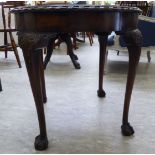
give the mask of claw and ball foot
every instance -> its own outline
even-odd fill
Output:
[[[123,124],[121,127],[122,133],[124,136],[130,136],[134,134],[134,130],[132,126],[128,123],[127,124]]]
[[[35,142],[34,145],[36,150],[40,150],[40,151],[44,150],[48,148],[48,141],[47,137],[44,137],[44,138],[39,135],[35,138]]]
[[[103,90],[99,90],[97,91],[98,97],[105,97],[106,95],[105,91]]]
[[[75,69],[80,69],[81,68],[80,64],[76,61],[74,65]]]
[[[43,103],[46,103],[47,101],[47,97],[43,97]]]

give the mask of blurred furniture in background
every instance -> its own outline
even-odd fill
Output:
[[[151,7],[150,6],[151,10],[150,8],[150,13],[149,17],[155,18],[155,1],[149,3]]]
[[[26,5],[25,4],[25,1],[7,1],[6,0],[5,5],[11,5],[15,7],[22,6]]]
[[[4,44],[0,46],[0,51],[4,51],[5,53],[5,58],[7,58],[7,55],[8,51],[13,51],[15,55],[19,68],[21,68],[21,64],[20,59],[18,53],[17,46],[16,44],[12,33],[17,31],[16,30],[16,29],[11,26],[11,14],[9,13],[10,9],[15,7],[16,6],[20,5],[22,3],[17,4],[18,2],[17,3],[12,1],[8,2],[4,2],[6,3],[0,2],[1,9],[2,21],[3,26],[4,27],[0,28],[0,32],[4,34],[3,40],[4,38]],[[9,44],[9,40],[10,38],[10,42]]]
[[[83,40],[85,42],[86,35],[87,36],[89,40],[89,41],[91,47],[93,43],[93,39],[94,35],[92,32],[82,32]]]
[[[69,55],[73,64],[75,68],[75,69],[79,69],[81,68],[80,65],[77,60],[78,60],[78,59],[77,55],[74,54],[73,49],[71,38],[70,33],[51,33],[51,37],[52,35],[54,36],[50,39],[49,40],[47,46],[47,51],[44,61],[44,68],[45,70],[48,63],[49,62],[53,52],[55,41],[58,37],[59,38],[66,43],[67,47],[67,55]]]
[[[109,35],[108,36],[107,45],[109,46],[113,46],[115,42],[115,38],[116,36],[115,32],[113,32]]]
[[[43,4],[50,5],[59,5],[63,4],[61,5],[69,3],[68,1],[34,1],[37,3],[35,4],[40,3],[40,5],[45,5]]]
[[[142,16],[144,15],[139,16],[139,20],[138,27],[141,32],[143,36],[143,43],[142,45],[143,51],[147,51],[147,58],[149,63],[151,61],[150,50],[155,49],[155,34],[154,36],[155,32],[155,6],[151,5],[147,8],[149,9],[149,13],[146,15],[150,15],[148,16]],[[126,47],[126,45],[122,36],[120,36],[119,41],[120,46],[122,47]],[[118,53],[119,55],[119,52]]]
[[[71,42],[72,40],[72,45],[70,46],[74,47],[72,48],[76,50],[77,48],[78,50],[77,41],[80,42],[84,42],[84,41],[77,38],[77,33],[75,32],[70,32],[69,34],[72,39]],[[58,37],[58,38],[54,45],[54,48],[58,46],[59,47],[61,46],[59,45],[63,42],[64,42],[61,37]]]
[[[147,1],[118,1],[119,5],[124,6],[131,6],[140,8],[142,11],[142,15],[140,16],[139,17],[138,27],[141,32],[143,36],[143,42],[142,47],[143,51],[147,50],[147,57],[149,63],[151,60],[150,51],[155,45],[155,36],[151,34],[155,34],[155,19],[154,19],[150,17],[155,17],[155,8],[152,3],[147,3]],[[113,46],[109,48],[117,51],[117,55],[119,55],[119,51],[126,48],[126,44],[124,40],[123,36],[118,36],[120,37],[116,37],[115,43],[114,46]]]
[[[141,9],[142,11],[142,15],[148,16],[150,12],[149,13],[150,9],[149,11],[149,5],[147,1],[119,1],[119,3],[117,3],[121,6],[124,6],[137,7]]]
[[[144,51],[147,51],[147,57],[149,63],[151,60],[150,51],[154,49],[155,49],[155,35],[154,37],[155,31],[155,19],[150,17],[144,16],[140,16],[139,18],[139,22],[138,27],[141,32],[143,36],[143,42],[142,47]],[[121,37],[120,36],[119,41],[121,47],[126,47],[126,45],[123,39],[123,37]]]

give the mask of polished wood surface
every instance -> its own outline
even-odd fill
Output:
[[[43,47],[47,47],[54,37],[58,34],[64,32],[93,32],[98,35],[100,56],[99,57],[99,87],[97,93],[99,97],[105,97],[106,94],[103,88],[103,74],[106,52],[107,37],[113,30],[118,34],[123,35],[125,41],[129,52],[129,65],[125,96],[124,103],[124,109],[121,129],[123,135],[128,136],[132,135],[134,131],[132,127],[128,121],[128,115],[131,96],[133,86],[136,73],[136,67],[139,61],[141,51],[142,37],[141,32],[137,28],[138,20],[138,16],[141,12],[139,9],[130,7],[105,6],[71,5],[50,5],[46,6],[20,7],[11,11],[15,14],[16,28],[19,32],[18,33],[19,44],[23,51],[25,61],[33,94],[37,110],[40,130],[40,134],[36,137],[35,142],[35,148],[38,150],[43,150],[48,147],[48,143],[43,103],[46,103],[47,99],[46,96],[45,83],[43,69],[42,50],[39,50]]]
[[[17,22],[16,28],[20,31],[31,31],[36,32],[38,31],[47,32],[51,31],[56,32],[86,32],[84,31],[88,30],[91,32],[108,32],[113,30],[118,31],[126,31],[129,29],[136,29],[138,18],[138,16],[140,12],[141,11],[137,9],[133,9],[126,7],[111,7],[105,6],[101,7],[97,6],[93,7],[89,6],[80,7],[76,6],[68,7],[68,5],[64,5],[60,6],[56,5],[55,6],[42,6],[36,7],[38,6],[28,7],[20,7],[12,11],[16,14],[16,24]],[[49,21],[52,19],[51,23]],[[79,24],[82,23],[84,24]]]

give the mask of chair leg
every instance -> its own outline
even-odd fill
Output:
[[[147,56],[149,64],[151,60],[150,51],[147,51]]]
[[[59,49],[61,43],[63,42],[61,38],[59,36],[57,41],[54,45],[54,50],[57,45]]]
[[[11,43],[15,56],[19,67],[20,69],[22,67],[21,64],[20,60],[17,49],[15,42],[13,37],[12,32],[9,32]]]
[[[2,87],[1,80],[0,78],[0,91],[2,91]]]
[[[72,44],[74,45],[72,45],[75,50],[78,49],[77,43],[76,40],[77,42],[76,33],[71,33],[71,35],[73,39],[73,43]]]
[[[4,32],[4,45],[7,46],[8,45],[7,32]],[[5,48],[5,58],[7,58],[7,48]]]
[[[87,35],[89,39],[90,45],[91,47],[93,43],[93,39],[92,36],[90,32],[86,32]]]
[[[119,50],[115,50],[117,51],[117,54],[118,56],[120,51]]]
[[[43,64],[45,70],[46,68],[46,67],[48,63],[49,62],[52,55],[54,46],[54,41],[55,43],[56,38],[54,38],[50,40],[47,46],[47,51]]]
[[[94,38],[93,33],[90,32],[92,44],[94,43],[93,38],[93,36]]]

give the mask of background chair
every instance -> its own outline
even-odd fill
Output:
[[[150,50],[153,50],[151,49],[155,48],[155,35],[154,37],[155,31],[155,6],[152,6],[150,12],[149,17],[147,16],[139,16],[139,20],[138,27],[141,32],[143,36],[143,42],[142,46],[143,50],[146,50],[147,51],[147,55],[148,61],[149,62],[151,61]],[[126,45],[122,36],[121,38],[120,36],[119,41],[121,47],[126,47]]]
[[[144,15],[139,16],[139,20],[138,27],[141,32],[143,36],[143,42],[142,47],[144,52],[145,49],[147,51],[147,55],[148,61],[149,63],[151,59],[150,53],[150,49],[151,50],[154,45],[155,47],[155,37],[151,34],[155,34],[155,19],[151,18],[154,17],[155,17],[155,8],[152,3],[147,3],[147,1],[123,1],[119,3],[121,4],[119,5],[124,6],[131,6],[138,7],[142,10],[142,14]],[[113,46],[109,48],[118,51],[117,54],[118,55],[119,55],[119,51],[123,49],[123,51],[126,47],[125,40],[124,42],[123,36],[118,36],[120,37],[116,37],[115,43],[114,46]],[[149,16],[151,17],[148,17]]]
[[[15,55],[19,68],[21,68],[21,64],[20,59],[18,53],[17,46],[14,39],[12,32],[15,32],[16,30],[16,29],[11,27],[11,14],[9,12],[11,8],[15,7],[15,4],[14,6],[12,2],[11,5],[9,2],[5,3],[1,2],[0,4],[1,8],[2,20],[3,28],[0,28],[0,32],[4,34],[4,45],[1,45],[0,47],[0,51],[4,51],[5,53],[5,58],[7,58],[7,55],[8,51],[13,51]],[[8,35],[10,39],[10,44],[8,40],[8,39]]]
[[[117,3],[117,5],[120,4],[118,5],[122,6],[137,7],[142,10],[142,15],[148,16],[150,12],[150,8],[149,10],[150,6],[149,3],[146,1],[119,1],[119,3]]]

